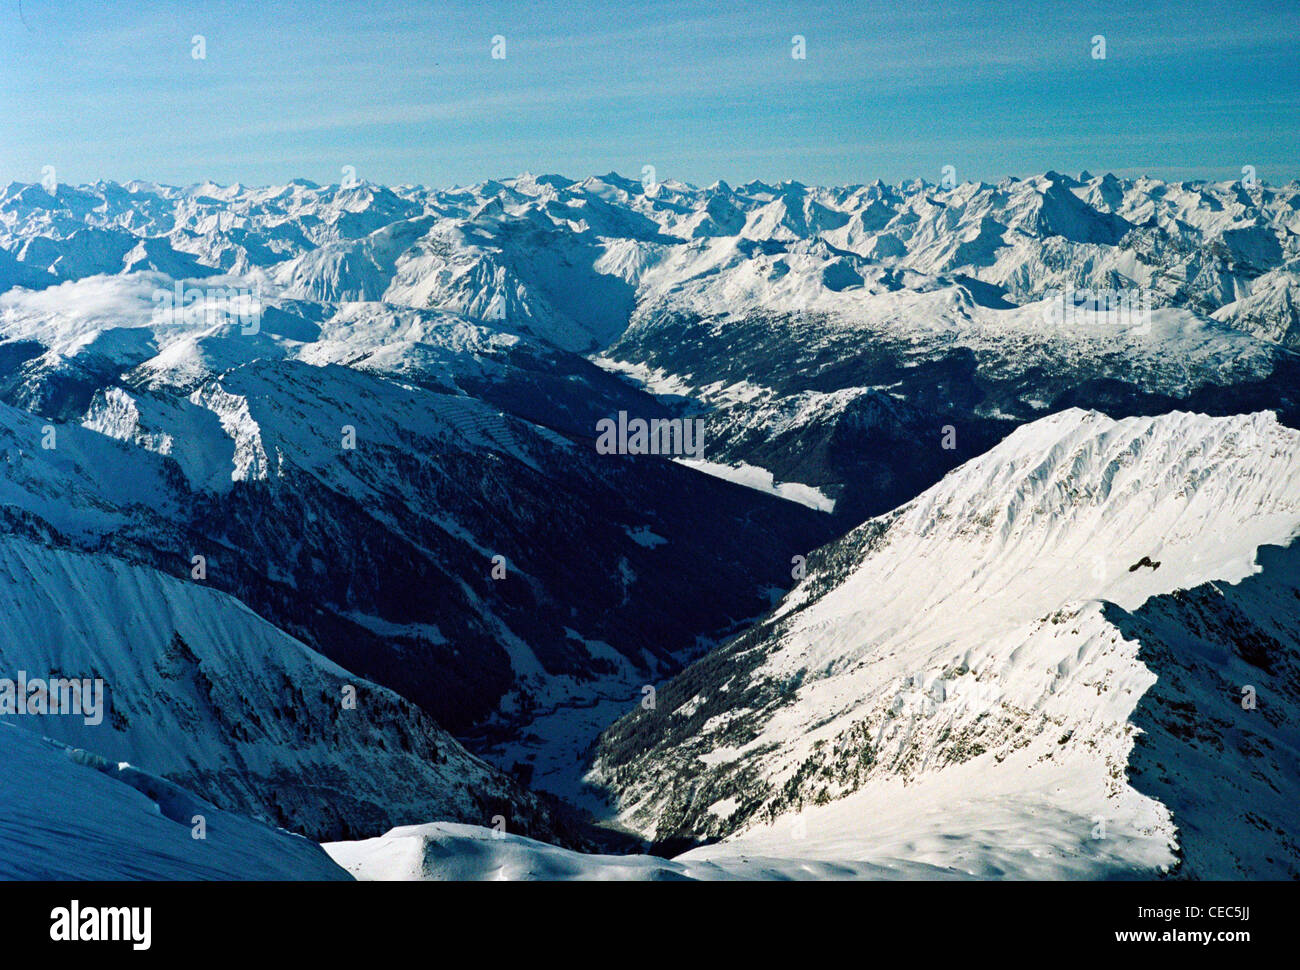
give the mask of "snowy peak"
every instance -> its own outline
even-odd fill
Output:
[[[1231,535],[1244,544],[1231,550],[1234,555],[1248,554],[1251,546],[1288,539],[1294,521],[1300,520],[1300,464],[1296,432],[1279,424],[1271,412],[1217,420],[1186,413],[1114,421],[1098,413],[1072,409],[1021,427],[988,453],[966,464],[899,512],[889,530],[927,541],[968,541],[983,536],[987,560],[1006,560],[1009,549],[1043,549],[1063,562],[1086,562],[1089,578],[1101,577],[1101,585],[1082,580],[1076,595],[1127,601],[1148,595],[1146,583],[1135,587],[1120,569],[1143,555],[1166,561],[1164,574],[1143,573],[1153,588],[1172,589],[1171,583],[1189,586],[1211,578],[1237,579],[1248,571],[1249,562],[1216,558],[1219,551],[1204,547],[1209,536]],[[1022,562],[1032,557],[1026,552],[1013,558]]]

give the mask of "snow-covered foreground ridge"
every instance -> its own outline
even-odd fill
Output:
[[[1226,418],[1180,413],[1118,421],[1075,409],[1025,426],[897,511],[866,523],[809,560],[809,574],[764,622],[659,689],[657,710],[634,712],[605,733],[593,778],[619,792],[625,821],[655,838],[729,836],[724,842],[688,853],[691,860],[779,856],[888,864],[902,859],[974,876],[1101,875],[1169,870],[1223,877],[1293,876],[1300,872],[1295,806],[1300,795],[1300,571],[1291,542],[1300,530],[1300,435],[1265,413]]]
[[[0,723],[0,753],[4,766],[4,784],[0,786],[0,879],[120,880],[125,879],[205,879],[346,880],[347,876],[317,845],[300,836],[276,830],[237,814],[223,811],[171,783],[128,765],[108,762],[94,753],[62,745],[8,723]]]
[[[354,842],[327,843],[323,848],[339,866],[360,881],[515,881],[519,880],[670,881],[689,880],[887,878],[891,877],[942,878],[950,874],[924,864],[879,866],[871,863],[804,860],[796,858],[745,858],[695,861],[637,854],[623,855],[592,854],[576,852],[524,837],[477,826],[441,822],[395,828],[381,837]]]

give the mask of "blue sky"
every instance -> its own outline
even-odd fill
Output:
[[[1132,4],[1034,2],[674,3],[553,3],[217,2],[213,3],[0,1],[0,180],[37,181],[48,164],[63,182],[140,178],[169,182],[277,183],[296,176],[337,183],[344,165],[369,181],[447,186],[531,171],[580,176],[614,170],[636,177],[649,164],[660,178],[696,182],[793,179],[822,184],[939,177],[948,164],[962,180],[1084,169],[1167,178],[1235,178],[1248,163],[1270,183],[1300,177],[1300,2],[1293,0]],[[806,37],[806,59],[790,57],[795,34]],[[505,36],[505,59],[491,58],[493,35]],[[1093,59],[1092,37],[1105,37],[1106,59]],[[195,34],[204,37],[206,58],[191,56]]]

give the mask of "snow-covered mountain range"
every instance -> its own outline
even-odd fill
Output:
[[[590,839],[554,794],[661,845],[724,837],[693,876],[737,872],[732,851],[770,859],[855,860],[859,873],[1091,874],[1169,869],[1200,875],[1295,874],[1297,829],[1274,798],[1295,798],[1295,604],[1288,597],[1300,425],[1300,184],[1178,183],[1051,173],[993,184],[729,185],[527,175],[448,190],[371,185],[7,185],[0,194],[0,661],[6,668],[98,673],[109,685],[113,716],[98,728],[60,718],[17,720],[59,741],[142,769],[221,807],[324,840],[363,838],[417,823],[466,823],[586,847]],[[705,422],[698,455],[601,454],[596,422],[619,414]],[[1177,713],[1215,703],[1217,678],[1249,676],[1260,708],[1189,727]],[[988,832],[1040,811],[1050,856],[992,851]],[[1223,791],[1187,794],[1211,750],[1237,792],[1261,792],[1255,809]],[[828,818],[822,842],[772,843],[806,802]],[[883,814],[870,837],[834,814],[857,799]],[[950,794],[975,787],[989,803],[952,816]],[[962,832],[910,827],[933,804]],[[604,730],[656,684],[660,703]],[[1111,820],[1109,842],[1078,828],[1093,815]],[[436,830],[437,839],[476,841],[470,829]],[[336,701],[344,684],[359,688],[355,710]]]
[[[318,186],[301,180],[273,188],[102,183],[79,187],[11,184],[0,193],[0,283],[28,288],[1,308],[11,363],[0,397],[52,416],[81,417],[96,389],[131,367],[194,375],[227,368],[288,341],[311,344],[289,352],[473,395],[561,430],[588,433],[598,413],[651,408],[562,351],[579,351],[609,371],[637,378],[665,404],[706,412],[713,462],[761,469],[817,492],[816,509],[834,502],[843,528],[896,506],[1024,421],[1070,406],[1103,406],[1113,413],[1159,413],[1178,406],[1219,414],[1295,408],[1297,324],[1300,184],[1184,183],[1053,173],[996,183],[868,185],[822,188],[795,183],[695,186],[606,176],[583,179],[527,175],[449,191],[372,185]],[[227,348],[177,346],[157,360],[165,342],[139,333],[94,336],[107,314],[135,320],[156,309],[149,297],[176,279],[202,291],[233,287],[267,306],[260,332]],[[954,425],[957,447],[939,452],[909,443]],[[1097,312],[1128,299],[1137,313]],[[876,456],[902,450],[907,459],[883,464]]]

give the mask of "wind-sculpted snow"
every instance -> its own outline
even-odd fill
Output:
[[[691,857],[712,859],[743,854],[875,859],[902,855],[976,875],[1100,874],[1175,868],[1179,852],[1196,859],[1193,874],[1223,878],[1300,872],[1292,811],[1297,795],[1295,720],[1297,715],[1294,570],[1255,551],[1300,535],[1300,436],[1265,413],[1222,419],[1184,413],[1119,421],[1076,409],[1028,425],[896,511],[868,522],[810,558],[808,576],[757,626],[660,688],[656,708],[631,714],[605,732],[593,778],[619,793],[624,820],[657,840],[734,836]],[[1171,618],[1158,602],[1223,581],[1262,591],[1250,601],[1195,592],[1195,622]],[[1017,859],[993,833],[1010,824],[1025,825],[1041,851]],[[1259,691],[1259,709],[1242,710],[1243,685]],[[1212,760],[1205,753],[1225,746],[1241,754]]]
[[[0,878],[52,880],[245,880],[346,880],[348,875],[328,858],[319,846],[307,839],[222,810],[175,785],[128,765],[110,763],[93,753],[67,747],[7,723],[0,723],[0,749],[5,767],[5,783],[0,786]]]
[[[757,856],[694,861],[688,856],[672,859],[640,854],[607,855],[575,852],[532,839],[483,827],[451,823],[431,823],[396,828],[380,837],[361,841],[328,843],[324,847],[334,861],[359,881],[611,881],[795,880],[820,879],[954,878],[955,874],[934,866],[900,860],[878,863],[849,861],[784,859]]]
[[[1169,806],[1178,829],[1181,868],[1188,876],[1294,879],[1300,874],[1300,836],[1296,836],[1297,781],[1300,776],[1300,633],[1296,604],[1300,601],[1300,542],[1281,547],[1264,545],[1256,554],[1259,571],[1235,583],[1212,582],[1154,597],[1130,612],[1109,604],[1105,615],[1124,636],[1140,642],[1139,660],[1158,675],[1156,684],[1143,696],[1130,720],[1141,730],[1130,759],[1129,778],[1133,787]]]

